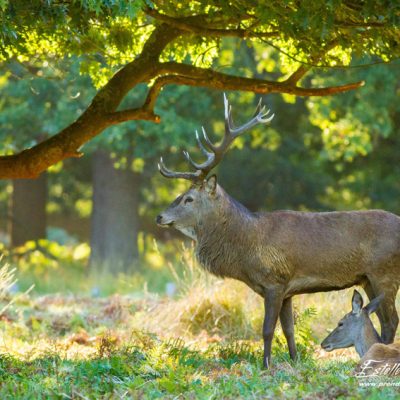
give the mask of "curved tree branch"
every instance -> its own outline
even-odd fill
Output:
[[[284,81],[287,85],[292,86],[296,86],[296,85],[310,70],[311,68],[312,67],[301,64],[298,69],[295,71]]]
[[[110,80],[95,96],[89,106],[77,120],[57,134],[31,148],[14,155],[6,156],[0,156],[0,179],[34,178],[54,164],[66,158],[80,156],[79,150],[81,146],[111,125],[129,120],[140,119],[158,122],[159,118],[147,104],[138,109],[121,111],[116,111],[118,106],[129,91],[139,83],[149,81],[158,75],[158,58],[168,43],[175,39],[181,32],[162,23],[152,33],[145,44],[139,57],[117,72]]]
[[[287,93],[302,96],[324,96],[348,91],[362,86],[364,82],[356,82],[345,85],[323,88],[303,88],[296,85],[308,69],[302,66],[285,81],[279,82],[235,76],[208,69],[173,62],[159,63],[159,57],[166,46],[178,37],[191,34],[203,35],[248,37],[259,33],[238,29],[216,29],[208,24],[201,25],[191,24],[198,16],[181,19],[178,25],[163,21],[152,32],[143,47],[141,54],[133,61],[121,68],[95,96],[89,106],[77,120],[57,134],[42,142],[18,154],[7,156],[0,156],[0,179],[34,178],[52,165],[69,157],[79,157],[81,146],[111,125],[131,120],[144,120],[159,122],[161,118],[154,114],[155,103],[162,87],[168,84],[176,84],[206,87],[223,90],[241,90],[264,94],[271,93]],[[155,79],[142,106],[136,109],[116,110],[121,102],[130,90],[140,83],[148,82]],[[251,18],[244,15],[245,20]]]
[[[301,64],[298,69],[291,74],[284,82],[288,85],[296,85],[307,73],[312,67],[311,65]],[[310,57],[310,64],[312,64],[319,60],[321,56],[325,54],[334,48],[339,44],[339,39],[334,39],[328,43],[319,51],[315,54]]]
[[[286,93],[301,96],[325,96],[344,92],[358,88],[364,85],[364,81],[355,82],[343,85],[320,88],[304,88],[296,86],[290,81],[277,82],[252,78],[240,77],[223,73],[210,69],[201,68],[185,64],[181,64],[173,62],[161,63],[161,71],[168,75],[157,79],[157,85],[176,84],[180,84],[192,86],[199,86],[213,88],[223,90],[234,90],[251,91],[262,94],[275,93]]]
[[[160,117],[153,112],[153,106],[150,110],[145,104],[140,108],[123,110],[114,112],[107,115],[107,121],[109,125],[117,124],[128,121],[137,120],[144,120],[153,122],[158,123],[160,122]]]
[[[219,29],[208,27],[203,16],[196,16],[180,18],[176,18],[160,13],[156,9],[147,8],[145,11],[147,15],[181,30],[194,34],[205,36],[222,37],[254,38],[267,38],[276,37],[280,34],[278,31],[266,32],[255,32],[249,29],[235,28]],[[244,20],[240,20],[235,22],[240,22]]]

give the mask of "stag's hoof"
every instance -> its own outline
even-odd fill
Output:
[[[270,360],[266,359],[268,360],[263,360],[263,368],[269,370],[271,368],[271,364]]]

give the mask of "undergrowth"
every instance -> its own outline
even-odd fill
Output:
[[[309,356],[294,362],[288,361],[284,350],[279,346],[273,347],[274,367],[268,372],[261,368],[261,346],[259,342],[212,343],[202,350],[190,348],[183,340],[161,340],[156,336],[144,333],[132,334],[130,340],[118,345],[113,337],[104,336],[96,343],[91,356],[76,355],[72,357],[67,357],[65,347],[53,343],[53,347],[40,349],[32,360],[25,360],[10,354],[0,354],[0,398],[5,399],[45,399],[52,398],[67,399],[132,398],[169,399],[178,398],[199,399],[278,398],[295,399],[369,398],[384,399],[397,398],[393,389],[361,389],[351,374],[353,362],[321,362]]]
[[[105,299],[80,298],[75,296],[48,296],[33,298],[26,296],[18,300],[17,304],[2,315],[0,323],[0,399],[7,399],[245,399],[249,398],[322,399],[347,398],[396,399],[398,394],[395,388],[362,388],[351,374],[356,362],[347,356],[338,359],[321,357],[310,330],[297,326],[296,331],[300,358],[296,361],[291,361],[288,356],[285,342],[279,330],[273,344],[273,367],[268,372],[262,368],[262,342],[254,332],[254,338],[240,339],[230,336],[228,330],[217,334],[203,330],[197,334],[177,335],[172,326],[169,330],[161,325],[152,332],[144,330],[144,318],[157,320],[157,309],[175,301],[149,298],[145,301],[117,296]],[[313,317],[313,312],[308,311],[297,317],[303,327],[309,324]],[[235,309],[231,308],[225,318],[235,320]],[[233,322],[228,322],[225,328],[233,326]]]
[[[238,282],[213,278],[198,268],[191,249],[183,248],[181,259],[163,272],[176,287],[175,293],[170,298],[147,291],[102,297],[72,294],[33,295],[25,293],[13,295],[10,289],[15,284],[13,270],[0,269],[4,282],[0,289],[0,350],[0,399],[243,399],[333,399],[340,398],[363,399],[398,399],[400,394],[396,387],[362,387],[352,374],[355,364],[354,353],[345,350],[334,353],[323,353],[318,344],[322,336],[314,332],[332,325],[327,317],[329,307],[335,307],[340,317],[343,310],[338,305],[350,305],[348,292],[344,299],[328,297],[307,297],[295,308],[296,336],[300,358],[295,361],[289,359],[285,339],[278,325],[272,351],[273,367],[267,371],[262,368],[262,349],[261,330],[263,315],[263,304],[258,296]]]

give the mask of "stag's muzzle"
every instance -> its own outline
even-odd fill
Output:
[[[156,222],[158,226],[163,227],[169,227],[173,225],[173,221],[165,221],[164,217],[161,214],[156,217]]]

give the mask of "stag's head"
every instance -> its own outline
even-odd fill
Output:
[[[360,293],[356,290],[354,290],[352,301],[352,311],[345,315],[338,323],[337,327],[325,338],[321,344],[321,347],[326,351],[331,351],[336,349],[345,348],[353,346],[364,337],[367,329],[369,330],[373,326],[369,316],[376,311],[384,295],[381,295],[372,300],[369,304],[363,307],[363,299]]]
[[[195,228],[202,220],[214,214],[218,208],[218,202],[221,201],[222,190],[217,183],[217,179],[215,175],[208,176],[212,169],[218,165],[234,140],[243,133],[258,124],[264,124],[270,122],[274,115],[267,117],[269,113],[261,103],[261,98],[253,118],[242,126],[235,127],[232,119],[231,108],[224,93],[225,121],[225,133],[221,143],[217,145],[211,142],[204,128],[202,128],[203,141],[196,130],[196,139],[199,147],[206,159],[203,163],[198,163],[193,160],[187,151],[183,152],[184,156],[188,162],[195,170],[194,172],[174,172],[168,169],[161,158],[158,167],[161,174],[167,178],[179,178],[188,180],[192,183],[189,190],[176,198],[165,211],[158,215],[156,220],[158,225],[164,227],[174,227],[190,237],[196,239]]]

